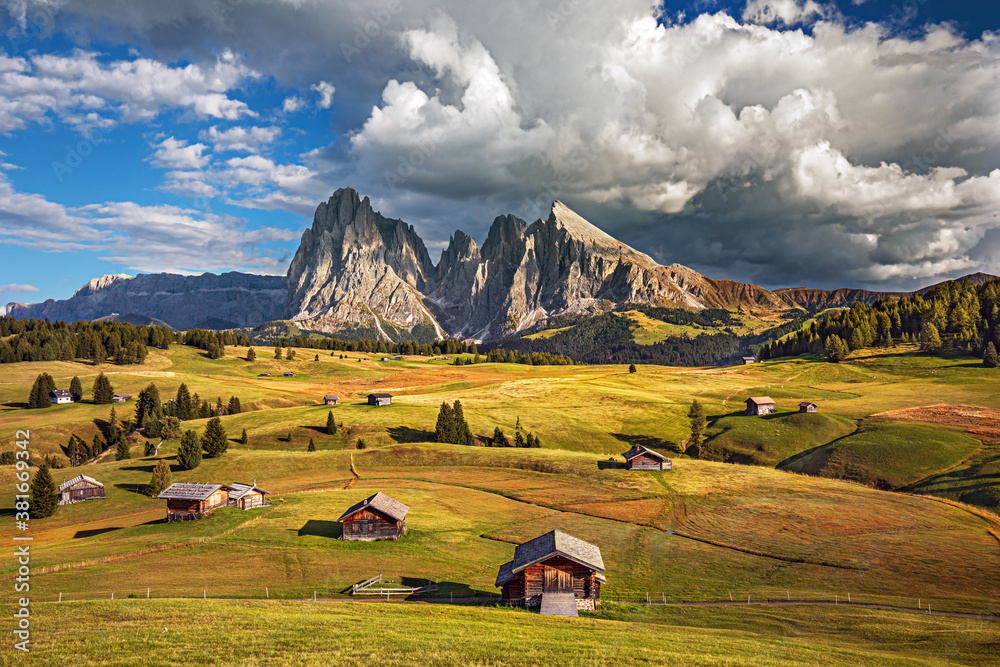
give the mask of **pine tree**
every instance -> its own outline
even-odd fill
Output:
[[[436,441],[444,443],[452,442],[454,435],[454,408],[445,401],[443,401],[440,408],[435,430]]]
[[[830,361],[838,363],[848,356],[849,350],[847,346],[840,337],[835,334],[831,334],[825,341],[825,351]]]
[[[228,445],[227,435],[221,421],[218,417],[213,417],[206,425],[205,432],[202,437],[201,444],[207,458],[217,458],[223,455],[227,451]]]
[[[129,444],[127,437],[122,433],[120,433],[116,445],[115,459],[117,461],[130,459],[131,456]]]
[[[629,366],[628,371],[630,374],[638,372],[637,371],[637,369],[634,363],[631,363]]]
[[[248,436],[245,428],[244,428],[241,435],[240,440],[240,444],[244,445],[248,444]]]
[[[295,352],[291,347],[287,347],[286,352],[285,359],[289,361],[293,360],[295,356]]]
[[[692,455],[696,457],[700,451],[700,447],[706,424],[706,420],[704,408],[696,398],[692,403],[688,414],[691,432],[688,449],[695,451]]]
[[[105,450],[105,444],[102,440],[99,433],[94,435],[89,454],[89,459],[97,456]]]
[[[59,497],[58,488],[51,476],[48,465],[43,464],[32,478],[29,491],[29,508],[32,518],[46,518],[54,514],[58,505]]]
[[[80,380],[78,377],[74,376],[71,381],[69,390],[73,401],[78,402],[82,400],[82,385]]]
[[[333,415],[332,411],[328,411],[328,415],[326,425],[326,431],[328,435],[335,435],[337,431],[337,426]]]
[[[47,373],[42,373],[37,376],[29,395],[29,408],[48,408],[51,404],[50,397],[50,393],[56,389],[54,379]]]
[[[313,438],[310,438],[309,443],[307,449],[307,451],[312,452],[316,451],[316,447]]]
[[[276,344],[274,350],[274,357],[277,361],[282,359],[282,354],[280,346]]]
[[[109,379],[101,372],[95,381],[92,390],[94,403],[99,404],[107,404],[111,403],[115,393],[114,389]]]
[[[246,361],[250,362],[254,362],[256,358],[256,354],[254,349],[252,347],[248,349],[246,357]]]
[[[141,425],[143,429],[143,434],[148,438],[158,438],[162,436],[162,424],[160,418],[151,413],[146,412]]]
[[[182,436],[177,458],[179,464],[186,470],[192,470],[200,465],[202,458],[202,450],[198,443],[195,431],[191,430],[186,430]]]
[[[144,445],[143,457],[150,457],[155,455],[156,449],[156,445],[151,441],[146,441]]]
[[[998,354],[994,344],[992,341],[987,344],[985,350],[984,349],[983,363],[986,368],[997,368],[1000,363],[1000,359],[998,359]]]
[[[509,446],[505,435],[498,425],[495,429],[491,442],[491,446],[496,447],[505,447]]]
[[[148,490],[150,496],[155,498],[171,485],[171,474],[169,466],[163,459],[159,459],[154,466]]]
[[[515,447],[520,448],[528,447],[524,436],[521,430],[519,428],[515,434]]]
[[[228,403],[227,409],[227,413],[231,415],[234,414],[240,414],[242,410],[239,398],[234,396],[231,396]]]
[[[454,440],[450,441],[454,444],[462,444],[468,442],[472,436],[471,430],[464,416],[464,410],[460,401],[456,400],[453,407]]]
[[[66,454],[69,459],[71,468],[81,465],[87,458],[88,449],[86,444],[74,433],[71,436],[66,448]]]
[[[923,324],[920,334],[920,348],[922,351],[932,353],[940,351],[942,344],[938,329],[933,323],[928,321]]]
[[[361,450],[367,449],[367,445],[364,439],[359,438],[356,444],[356,449]]]
[[[319,357],[318,352],[315,356],[314,361],[318,362],[319,361]]]
[[[178,388],[175,403],[175,416],[182,421],[193,419],[193,400],[186,383],[182,383]]]

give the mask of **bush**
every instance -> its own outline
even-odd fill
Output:
[[[361,450],[367,449],[367,445],[364,439],[360,438],[359,439],[356,444],[356,449]]]

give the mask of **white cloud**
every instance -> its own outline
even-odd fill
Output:
[[[223,131],[218,130],[215,125],[206,130],[202,130],[199,134],[199,139],[211,142],[216,152],[229,151],[239,151],[253,153],[257,153],[274,142],[281,134],[281,128],[276,126],[262,127],[233,127]]]
[[[282,111],[287,114],[292,114],[302,109],[305,105],[305,101],[299,96],[289,96],[283,100],[282,107]]]
[[[319,83],[311,85],[309,89],[316,91],[321,98],[317,104],[321,109],[328,109],[332,106],[335,89],[333,85],[325,81],[320,81]]]
[[[161,168],[182,170],[187,169],[201,169],[209,163],[210,157],[202,153],[208,148],[205,144],[199,143],[189,145],[186,141],[177,139],[173,137],[168,137],[158,144],[156,151],[150,159],[154,165]]]
[[[13,283],[11,284],[4,284],[0,285],[0,293],[10,294],[13,293],[31,293],[40,291],[40,288],[27,284],[19,284]]]
[[[742,14],[743,20],[763,25],[782,24],[789,26],[810,21],[814,18],[824,18],[833,13],[832,9],[812,0],[749,0]]]

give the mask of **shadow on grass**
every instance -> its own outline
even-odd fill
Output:
[[[653,436],[631,434],[611,433],[612,437],[628,444],[633,447],[640,445],[661,453],[664,451],[679,452],[679,446],[673,442]]]
[[[79,539],[98,535],[119,530],[123,527],[108,527],[104,528],[77,531],[74,535],[74,539]]]
[[[9,402],[2,405],[6,407],[18,409],[27,409],[30,405],[26,402]]]
[[[121,490],[130,492],[147,497],[149,496],[144,492],[146,485],[144,484],[138,484],[116,483],[114,487]],[[150,466],[150,473],[152,469]]]
[[[343,525],[339,522],[324,520],[315,520],[309,519],[297,532],[298,536],[305,536],[309,535],[333,539],[337,539],[341,537],[343,532]]]
[[[297,428],[305,429],[308,430],[313,431],[321,435],[327,436],[328,434],[325,426],[302,425]]]
[[[408,443],[431,442],[435,441],[436,437],[434,432],[426,430],[416,429],[405,426],[396,426],[387,428],[388,435],[398,443]]]

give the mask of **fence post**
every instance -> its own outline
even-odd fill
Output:
[[[112,592],[111,596],[112,602],[114,599],[114,592]]]
[[[203,599],[207,599],[207,590],[204,590],[203,588]]]
[[[786,597],[787,601],[790,601],[790,596],[789,591],[786,590]]]
[[[62,598],[62,592],[60,592],[59,595],[59,602],[61,602]]]
[[[269,598],[269,594],[268,587],[265,587],[265,590],[266,598]]]
[[[150,597],[150,589],[151,588],[147,587],[147,599],[151,598]]]
[[[851,597],[850,593],[848,593],[848,598],[850,604],[851,602]]]
[[[748,593],[748,603],[747,601],[748,606],[750,605],[750,601],[751,597]]]
[[[731,590],[729,593],[730,599],[732,602],[733,600],[733,598]]]
[[[839,596],[835,595],[835,605],[839,604]]]
[[[316,601],[316,592],[314,589],[314,596],[313,600]]]

